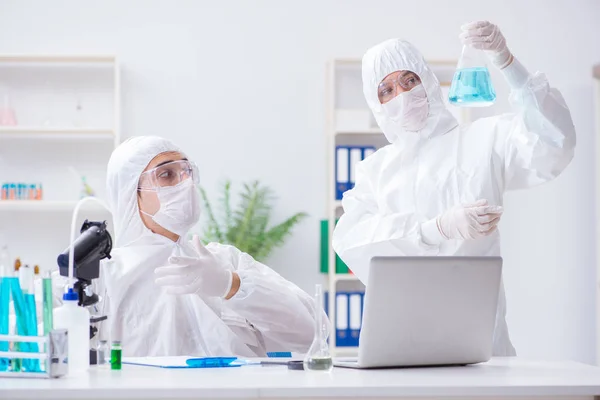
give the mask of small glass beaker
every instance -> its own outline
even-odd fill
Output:
[[[315,293],[314,306],[315,329],[313,342],[304,359],[304,370],[311,371],[321,371],[328,372],[333,369],[333,362],[327,340],[329,333],[328,319],[324,317],[323,308],[322,285],[318,284],[317,283]]]
[[[496,95],[487,66],[485,61],[483,51],[464,45],[451,85],[449,93],[449,102],[455,106],[468,107],[482,107],[491,106],[495,101]]]

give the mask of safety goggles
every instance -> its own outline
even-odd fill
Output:
[[[404,71],[394,77],[389,77],[384,79],[378,86],[378,97],[381,104],[385,104],[403,92],[409,91],[420,84],[421,84],[421,80],[417,74],[411,71]]]
[[[187,160],[180,160],[167,163],[146,171],[141,174],[138,186],[138,190],[154,191],[158,188],[171,187],[176,185],[187,179],[192,179],[196,185],[199,181],[198,167],[194,163]]]

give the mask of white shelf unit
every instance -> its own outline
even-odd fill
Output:
[[[342,202],[335,199],[335,150],[337,145],[344,145],[373,146],[378,149],[388,144],[387,140],[376,123],[364,98],[362,87],[361,59],[333,59],[327,64],[326,91],[326,122],[328,175],[327,206],[326,213],[329,224],[329,258],[327,279],[328,295],[328,313],[333,326],[333,331],[330,338],[331,353],[335,356],[357,355],[356,347],[337,346],[335,333],[336,315],[335,304],[336,296],[340,286],[350,286],[353,290],[363,285],[355,276],[350,274],[337,274],[335,266],[336,256],[331,244],[335,221],[343,214]],[[449,89],[457,63],[454,59],[449,61],[427,61],[440,82],[445,99],[447,99]],[[459,121],[464,122],[469,120],[469,109],[464,108],[448,107]],[[342,122],[337,118],[343,116],[347,117],[349,111],[356,110],[356,117]],[[344,116],[339,110],[345,111]]]
[[[380,135],[384,133],[378,128],[366,128],[364,129],[349,130],[347,129],[336,129],[336,134],[358,135]]]
[[[82,128],[64,127],[66,128],[53,127],[49,128],[45,127],[6,127],[0,126],[0,142],[7,140],[27,140],[50,141],[113,141],[117,140],[115,130],[106,128]]]
[[[0,212],[69,212],[69,213],[73,211],[78,201],[57,201],[35,200],[6,200],[4,201],[0,201]],[[105,209],[95,203],[85,207],[87,209],[99,210],[101,211]]]
[[[90,134],[105,135],[112,138],[115,134],[115,130],[108,128],[62,127],[41,127],[13,126],[15,127],[7,126],[0,126],[0,135],[29,135],[27,134],[36,135],[47,135],[64,134],[73,136],[80,135],[88,135]]]
[[[43,183],[43,200],[0,200],[0,245],[8,244],[11,257],[20,257],[24,263],[38,264],[43,269],[56,269],[56,257],[69,244],[70,216],[79,198],[80,182],[68,169],[75,166],[102,199],[105,188],[106,163],[112,151],[121,141],[120,133],[121,83],[119,62],[115,55],[100,55],[0,54],[0,108],[5,105],[5,95],[10,95],[10,105],[16,115],[17,125],[0,125],[0,183],[16,182]],[[90,205],[85,207],[81,217],[110,219],[110,214],[98,207]]]

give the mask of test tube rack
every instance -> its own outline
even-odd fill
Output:
[[[67,330],[63,329],[56,329],[43,336],[4,335],[0,335],[0,342],[27,343],[37,343],[40,349],[45,349],[45,352],[5,351],[0,351],[0,359],[6,359],[10,360],[19,359],[37,359],[44,368],[39,372],[7,371],[0,372],[0,378],[41,378],[48,379],[61,377],[67,374],[68,370],[67,356],[68,350],[68,340]]]

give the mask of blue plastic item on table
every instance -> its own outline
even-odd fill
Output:
[[[204,357],[202,358],[193,358],[186,360],[187,365],[192,368],[213,368],[234,367],[238,367],[242,365],[238,364],[232,364],[238,357]]]

